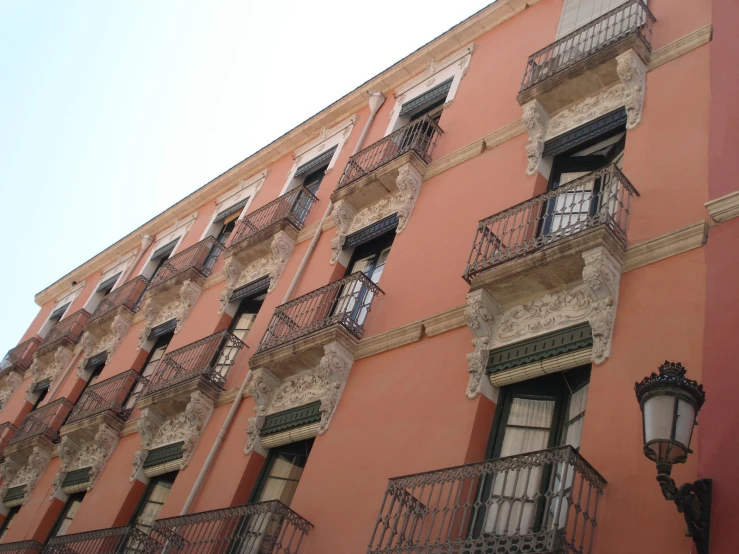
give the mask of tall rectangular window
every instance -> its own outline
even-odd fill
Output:
[[[263,472],[252,496],[252,502],[264,502],[274,500],[278,500],[287,506],[290,505],[295,493],[313,445],[314,439],[310,439],[293,443],[270,449]]]
[[[73,520],[80,506],[85,495],[85,492],[81,492],[69,496],[66,505],[51,534],[52,537],[65,535]]]
[[[142,532],[149,534],[153,525],[161,510],[171,490],[178,473],[179,472],[176,471],[155,477],[152,477],[149,483],[142,499],[132,519],[132,523]]]
[[[0,528],[0,543],[3,540],[7,532],[11,527],[13,520],[17,515],[20,509],[20,506],[17,506],[10,509],[4,520],[2,525]]]
[[[627,1],[628,0],[565,0],[559,25],[557,35],[558,39],[567,35]]]

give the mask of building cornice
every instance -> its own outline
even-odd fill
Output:
[[[366,93],[370,91],[380,91],[388,94],[427,68],[431,60],[440,60],[452,54],[475,39],[519,13],[540,0],[497,0],[409,55],[279,138],[231,168],[138,228],[37,294],[34,301],[41,306],[68,288],[72,281],[79,281],[109,264],[118,256],[127,254],[138,247],[141,235],[155,235],[170,226],[175,219],[186,217],[192,212],[225,192],[242,178],[246,178],[263,171],[272,163],[296,150],[316,137],[324,127],[331,127],[364,107],[367,100]]]
[[[736,191],[729,194],[705,203],[705,206],[711,219],[712,224],[723,222],[739,216],[739,191]]]

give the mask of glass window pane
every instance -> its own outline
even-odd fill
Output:
[[[584,412],[587,400],[589,384],[587,384],[575,392],[574,392],[570,400],[568,420],[571,420]]]
[[[514,398],[511,404],[510,412],[506,424],[511,425],[544,428],[548,429],[551,427],[555,404],[555,400],[543,400],[520,398]]]

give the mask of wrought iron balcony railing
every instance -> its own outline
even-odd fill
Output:
[[[464,276],[468,282],[476,275],[506,261],[529,254],[543,247],[595,227],[602,226],[611,231],[625,246],[631,198],[640,195],[614,163],[604,168],[581,177],[555,189],[526,201],[479,222]]]
[[[222,331],[166,354],[159,363],[150,378],[143,395],[149,395],[153,393],[197,377],[203,378],[221,390],[225,384],[228,372],[241,348],[245,346],[243,342],[235,336],[227,331]]]
[[[341,325],[356,337],[361,338],[364,332],[364,322],[376,295],[384,292],[360,271],[320,288],[277,307],[257,350],[261,352],[288,342],[333,325]]]
[[[368,549],[368,554],[429,553],[434,552],[514,554],[522,552],[548,554],[572,553],[590,554],[596,525],[597,505],[606,483],[602,476],[570,446],[557,448],[391,479],[386,492]]]
[[[409,152],[414,151],[424,162],[429,163],[438,138],[443,132],[433,117],[427,115],[408,124],[357,153],[351,157],[337,186],[337,190],[376,170],[385,164],[392,161]]]
[[[37,355],[41,355],[54,349],[63,342],[67,341],[74,345],[77,344],[83,333],[84,327],[90,319],[90,315],[86,310],[82,309],[66,317],[53,326],[37,350]]]
[[[298,231],[302,229],[306,217],[312,205],[318,199],[307,188],[300,186],[290,191],[251,213],[246,215],[242,220],[238,222],[232,236],[229,249],[262,231],[280,222],[284,221],[290,224]]]
[[[0,368],[0,377],[5,369],[15,366],[24,371],[28,369],[33,361],[33,356],[41,342],[38,338],[34,337],[25,341],[8,351]]]
[[[71,402],[63,398],[61,398],[32,411],[26,416],[23,421],[8,444],[14,445],[31,438],[42,436],[53,442],[57,442],[59,438],[59,429],[64,423],[74,406]]]
[[[101,317],[117,307],[122,306],[126,307],[129,311],[134,311],[137,304],[148,284],[148,280],[142,276],[137,276],[111,292],[102,300],[93,313],[91,317],[91,322]]]
[[[158,286],[191,269],[195,269],[204,277],[208,277],[223,247],[224,246],[211,236],[203,240],[169,258],[162,266],[149,283],[148,288],[150,292]]]
[[[23,541],[19,542],[0,544],[0,553],[13,554],[39,554],[43,552],[45,546],[35,541]]]
[[[67,422],[72,423],[106,412],[110,412],[122,421],[126,421],[135,406],[146,379],[134,370],[129,370],[120,374],[89,386],[84,392],[75,406]]]
[[[278,501],[264,502],[164,519],[155,521],[149,538],[164,546],[162,550],[156,552],[176,552],[180,554],[198,554],[206,552],[231,552],[243,554],[299,554],[301,544],[312,526],[309,522]]]
[[[634,36],[642,42],[648,51],[651,51],[652,28],[655,18],[643,0],[629,0],[614,9],[530,56],[528,60],[520,91],[523,91],[565,70],[588,57],[629,36]]]
[[[162,552],[162,545],[158,545],[145,534],[134,527],[130,526],[105,529],[82,533],[58,536],[50,539],[44,551],[45,554],[126,554]]]

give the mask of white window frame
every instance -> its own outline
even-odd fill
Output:
[[[396,89],[395,94],[396,102],[390,114],[390,121],[385,133],[385,137],[410,122],[410,116],[399,116],[402,105],[425,93],[435,85],[439,85],[451,78],[452,83],[445,100],[445,106],[449,105],[455,97],[462,78],[465,76],[473,53],[477,45],[472,43],[439,62],[431,60],[424,73],[407,82]]]
[[[51,324],[50,317],[53,312],[61,306],[68,304],[66,309],[59,321],[63,320],[68,315],[73,304],[84,288],[85,281],[73,286],[70,291],[68,291],[62,295],[58,296],[54,303],[53,307],[50,311],[45,320],[37,332],[39,336],[45,337],[55,324]]]
[[[242,220],[246,214],[255,197],[260,190],[268,174],[268,170],[265,170],[247,179],[241,179],[236,187],[223,194],[216,199],[216,206],[214,211],[199,240],[203,240],[210,236],[216,237],[221,227],[214,224],[215,220],[220,213],[234,205],[245,198],[248,198],[247,202],[238,216],[237,221]]]
[[[195,212],[182,220],[179,220],[173,225],[156,235],[154,243],[151,245],[149,253],[145,263],[141,267],[139,275],[144,275],[152,261],[151,257],[158,248],[177,239],[177,243],[168,258],[174,257],[182,244],[182,240],[193,225],[199,213]]]
[[[294,153],[294,162],[289,173],[285,184],[280,192],[280,196],[301,185],[305,176],[295,177],[296,170],[305,163],[309,162],[334,147],[337,147],[324,173],[329,174],[334,167],[343,148],[348,141],[357,119],[357,115],[355,114],[330,129],[323,126],[319,137],[298,149]]]
[[[136,251],[131,251],[124,259],[121,255],[116,261],[104,268],[98,281],[85,302],[84,309],[92,314],[104,297],[99,295],[97,289],[98,285],[117,273],[121,273],[110,291],[114,290],[123,284],[121,280],[135,257]]]

